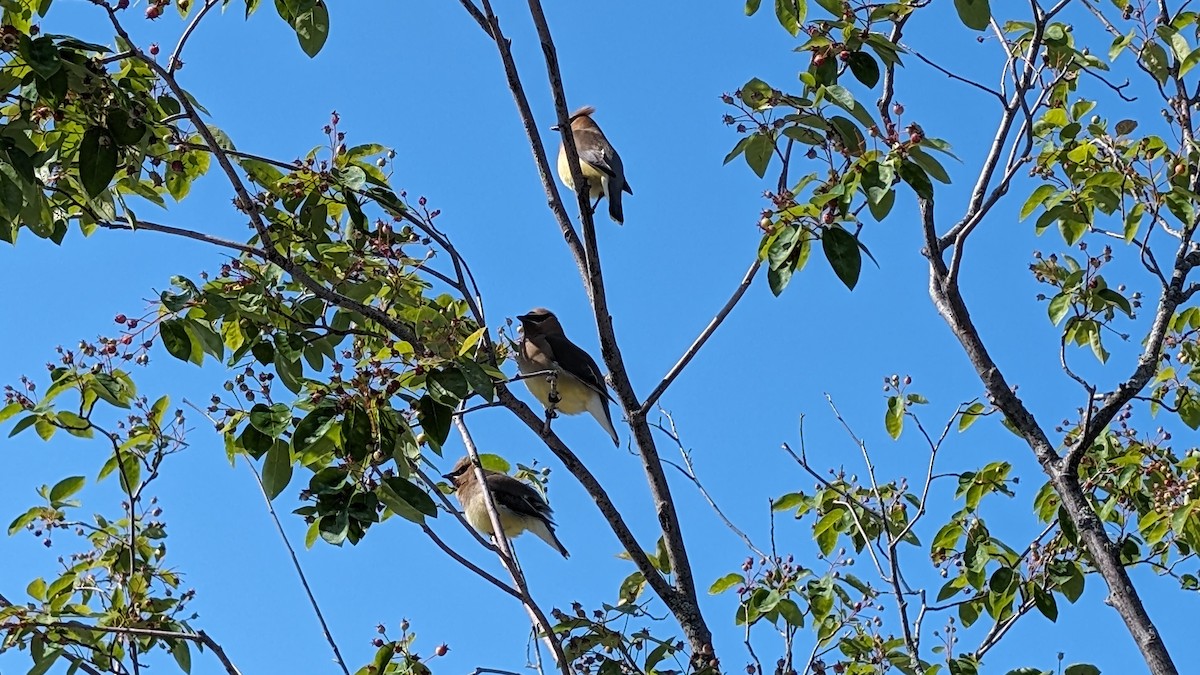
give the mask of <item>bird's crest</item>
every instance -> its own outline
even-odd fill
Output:
[[[572,121],[577,118],[586,116],[590,116],[595,113],[595,107],[590,105],[586,105],[573,112],[568,119]]]

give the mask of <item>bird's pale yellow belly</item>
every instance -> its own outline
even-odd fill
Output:
[[[580,169],[589,186],[590,198],[594,200],[600,197],[604,192],[604,182],[607,176],[585,161],[580,160]],[[561,179],[567,187],[573,191],[576,191],[564,147],[560,146],[560,151],[558,156],[557,169]]]
[[[479,500],[472,500],[472,504],[464,508],[464,514],[468,522],[479,531],[489,534],[494,534],[491,520],[487,511],[485,500],[481,492]],[[497,512],[506,536],[510,538],[514,538],[523,532],[525,528],[521,518],[515,515],[509,510],[497,505]]]
[[[594,391],[581,383],[573,377],[561,372],[557,378],[556,388],[560,399],[556,406],[556,410],[562,413],[570,415],[580,414],[587,411],[589,402],[597,395]],[[525,380],[530,391],[545,407],[549,407],[550,384],[545,376],[534,376]]]

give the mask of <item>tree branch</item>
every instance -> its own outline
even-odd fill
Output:
[[[115,627],[90,625],[77,621],[55,622],[21,624],[30,627],[41,627],[91,631],[131,636],[150,637],[164,639],[178,639],[187,640],[210,649],[220,662],[228,675],[242,675],[225,653],[222,647],[203,630],[193,633],[133,627]]]
[[[1177,675],[1178,671],[1133,585],[1121,560],[1117,546],[1112,542],[1084,493],[1076,472],[1068,471],[1040,425],[1013,390],[986,349],[962,299],[957,283],[949,279],[940,255],[934,249],[925,252],[930,264],[930,295],[936,308],[962,346],[983,384],[990,403],[1000,409],[1029,446],[1051,481],[1096,567],[1108,586],[1111,602],[1121,616],[1154,675]],[[921,198],[919,202],[924,227],[927,233],[934,231],[932,202]],[[1120,386],[1115,394],[1123,395]]]
[[[624,364],[607,304],[588,193],[577,166],[578,157],[575,151],[556,52],[540,0],[528,0],[531,15],[543,49],[547,72],[569,165],[577,187],[586,256],[582,263],[577,259],[593,309],[599,335],[602,353],[617,398],[630,424],[635,444],[641,459],[662,531],[675,581],[676,596],[673,611],[693,649],[693,656],[697,663],[715,668],[719,665],[713,653],[712,636],[700,611],[692,571],[677,512],[649,424],[645,418],[635,415],[641,407]],[[539,155],[539,162],[546,163],[545,157]]]
[[[462,416],[456,415],[454,420],[472,463],[472,469],[479,484],[494,534],[493,537],[501,563],[509,573],[520,596],[520,601],[528,613],[536,629],[540,630],[544,641],[554,655],[559,669],[564,675],[571,675],[571,666],[553,629],[553,625],[533,599],[523,572],[517,562],[516,555],[506,534],[481,462],[477,448]]]
[[[756,259],[747,271],[739,285],[731,297],[677,362],[631,417],[644,417],[663,394],[704,345],[738,303],[752,283],[760,268],[762,261]]]
[[[529,0],[530,12],[543,49],[557,116],[568,161],[576,184],[584,235],[581,241],[564,208],[511,51],[509,40],[504,36],[489,0],[482,0],[482,10],[505,71],[507,82],[517,107],[550,208],[579,269],[594,312],[604,358],[619,402],[627,418],[641,408],[624,367],[607,308],[586,182],[580,175],[555,48],[539,1]],[[614,508],[604,515],[650,584],[679,621],[697,658],[713,662],[711,634],[700,613],[691,570],[674,506],[649,426],[643,418],[632,423],[634,438],[645,469],[675,577],[674,589],[665,582],[649,562],[632,536],[621,533],[625,527]],[[550,433],[540,433],[548,446],[566,464],[564,457],[569,456],[576,468],[567,467],[582,482],[586,474],[595,487],[584,486],[594,498],[599,485],[563,444],[555,448],[551,439],[558,440]],[[531,411],[505,391],[510,400],[504,403],[529,425],[532,420],[522,414]]]

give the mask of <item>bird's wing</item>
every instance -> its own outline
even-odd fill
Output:
[[[551,508],[538,492],[531,486],[506,474],[492,473],[487,476],[488,485],[498,506],[505,508],[520,516],[536,518],[548,523],[553,523]]]
[[[611,177],[624,173],[621,161],[615,150],[602,134],[591,130],[584,130],[576,133],[576,145],[580,159]]]
[[[557,365],[608,400],[615,402],[609,393],[603,374],[594,360],[588,353],[564,337],[556,335],[547,335],[543,337],[550,347],[553,358]]]

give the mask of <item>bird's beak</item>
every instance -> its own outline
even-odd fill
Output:
[[[453,482],[453,479],[451,474],[442,474],[444,475],[440,476],[448,481]]]
[[[523,323],[531,318],[531,314],[526,314],[522,315],[518,315],[516,318]]]

